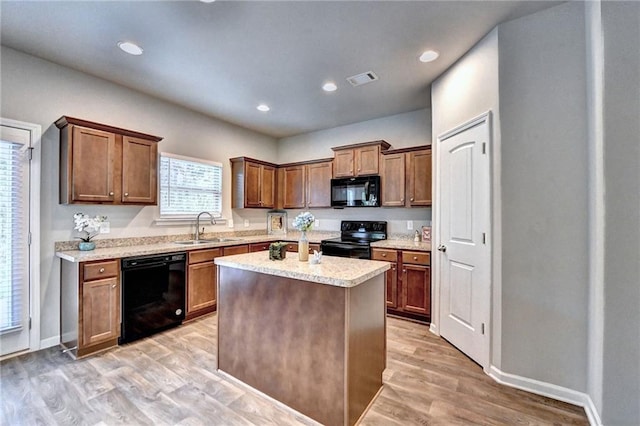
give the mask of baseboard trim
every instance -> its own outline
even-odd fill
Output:
[[[576,391],[568,388],[512,374],[503,372],[494,366],[490,366],[488,375],[493,378],[496,382],[525,391],[544,396],[565,402],[583,407],[591,426],[603,426],[598,412],[591,398],[588,394]]]
[[[59,335],[57,335],[40,341],[40,348],[38,349],[44,349],[58,345],[61,341]]]

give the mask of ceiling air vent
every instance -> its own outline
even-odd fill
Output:
[[[378,76],[372,71],[367,72],[363,73],[349,77],[346,80],[354,87],[358,86],[378,80]]]

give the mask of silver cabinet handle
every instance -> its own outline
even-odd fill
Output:
[[[113,288],[115,289],[116,288],[116,284],[113,284],[112,287]]]
[[[112,191],[108,193],[110,194],[108,195],[113,196],[114,194],[114,192]]]
[[[101,273],[103,273],[105,270],[105,268],[100,268],[99,271]]]
[[[127,197],[130,195],[128,193],[124,193],[124,196]]]
[[[446,246],[441,244],[442,245],[438,246],[437,250],[442,252],[446,252]]]

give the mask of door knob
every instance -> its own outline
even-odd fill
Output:
[[[446,252],[446,246],[441,244],[442,245],[438,246],[437,250],[442,252]]]

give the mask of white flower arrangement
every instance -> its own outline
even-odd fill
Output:
[[[85,242],[90,242],[92,238],[96,236],[99,232],[101,224],[107,220],[107,217],[105,216],[98,215],[94,217],[89,217],[88,215],[81,213],[77,213],[73,215],[74,219],[75,225],[74,229],[80,232],[84,232],[86,235],[83,237],[75,237]]]
[[[296,216],[293,222],[293,226],[300,231],[307,231],[311,229],[314,223],[315,219],[311,213],[307,211],[308,212],[303,212]]]

